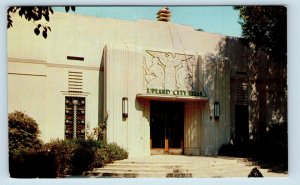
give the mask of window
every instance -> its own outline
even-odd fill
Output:
[[[84,139],[85,137],[85,97],[65,97],[65,138],[68,139],[76,138],[80,138]]]
[[[84,57],[72,56],[67,56],[67,59],[70,60],[84,61]]]

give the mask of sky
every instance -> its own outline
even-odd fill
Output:
[[[232,6],[168,6],[171,11],[172,15],[171,23],[172,22],[185,25],[189,25],[197,29],[201,28],[206,32],[216,33],[229,36],[241,37],[241,27],[238,22],[239,18],[239,11],[233,10]],[[106,18],[111,18],[129,20],[136,21],[137,19],[156,20],[156,13],[163,6],[96,6],[83,7],[76,7],[76,12],[68,11],[73,13],[91,16]],[[53,11],[65,12],[64,7],[55,7]]]

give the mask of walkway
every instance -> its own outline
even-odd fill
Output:
[[[210,178],[233,177],[247,177],[250,172],[255,166],[252,165],[252,163],[240,158],[218,157],[193,156],[173,155],[153,155],[148,157],[130,158],[125,160],[117,161],[112,164],[109,164],[103,168],[96,168],[92,171],[85,172],[83,175],[87,177],[115,177],[119,178],[123,177],[136,178],[134,177],[148,178],[181,177],[188,178],[192,177],[199,178]],[[260,169],[259,167],[259,171],[263,174],[264,177],[287,177],[287,174],[283,173],[277,173],[271,172],[267,169]]]

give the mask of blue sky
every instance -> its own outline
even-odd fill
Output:
[[[180,24],[189,25],[193,26],[196,29],[201,28],[207,32],[217,33],[225,35],[232,36],[241,37],[241,28],[238,22],[238,11],[233,10],[232,6],[169,6],[172,13],[172,22]],[[135,21],[135,20],[139,19],[156,20],[156,12],[163,6],[96,6],[91,6],[89,7],[76,7],[75,13],[79,14],[99,17],[106,18],[111,18],[129,20]],[[57,7],[53,9],[56,11],[66,12],[65,11],[64,7]]]

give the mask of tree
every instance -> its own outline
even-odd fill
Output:
[[[247,43],[253,43],[257,51],[263,51],[282,61],[286,59],[287,49],[287,11],[286,7],[282,6],[234,6],[234,10],[239,10],[240,23],[242,28],[242,35]]]
[[[26,19],[28,21],[33,21],[35,22],[40,21],[43,19],[47,21],[48,23],[50,20],[50,14],[53,14],[54,12],[52,8],[53,7],[35,6],[37,7],[29,6],[12,6],[7,9],[7,29],[12,28],[13,26],[13,21],[11,17],[11,14],[17,14],[21,17]],[[44,24],[37,24],[35,29],[34,30],[35,35],[39,35],[42,30],[42,35],[46,40],[48,31],[52,31],[50,27]],[[70,9],[75,12],[75,6],[66,6],[65,9],[67,13]]]
[[[14,111],[16,112],[11,113],[8,115],[9,131],[9,151],[12,152],[21,150],[34,149],[38,148],[41,146],[42,142],[39,138],[40,131],[39,130],[38,125],[35,120],[30,117],[22,112],[18,111]]]
[[[234,6],[234,9],[239,11],[240,22],[242,30],[243,41],[254,50],[248,66],[249,66],[249,81],[252,83],[250,87],[255,87],[252,94],[257,94],[257,101],[258,105],[255,114],[258,115],[257,135],[259,140],[264,140],[267,133],[266,129],[273,121],[278,123],[282,120],[271,120],[267,118],[267,111],[272,108],[275,110],[272,114],[279,114],[275,117],[281,117],[286,118],[287,100],[287,9],[283,6]]]

